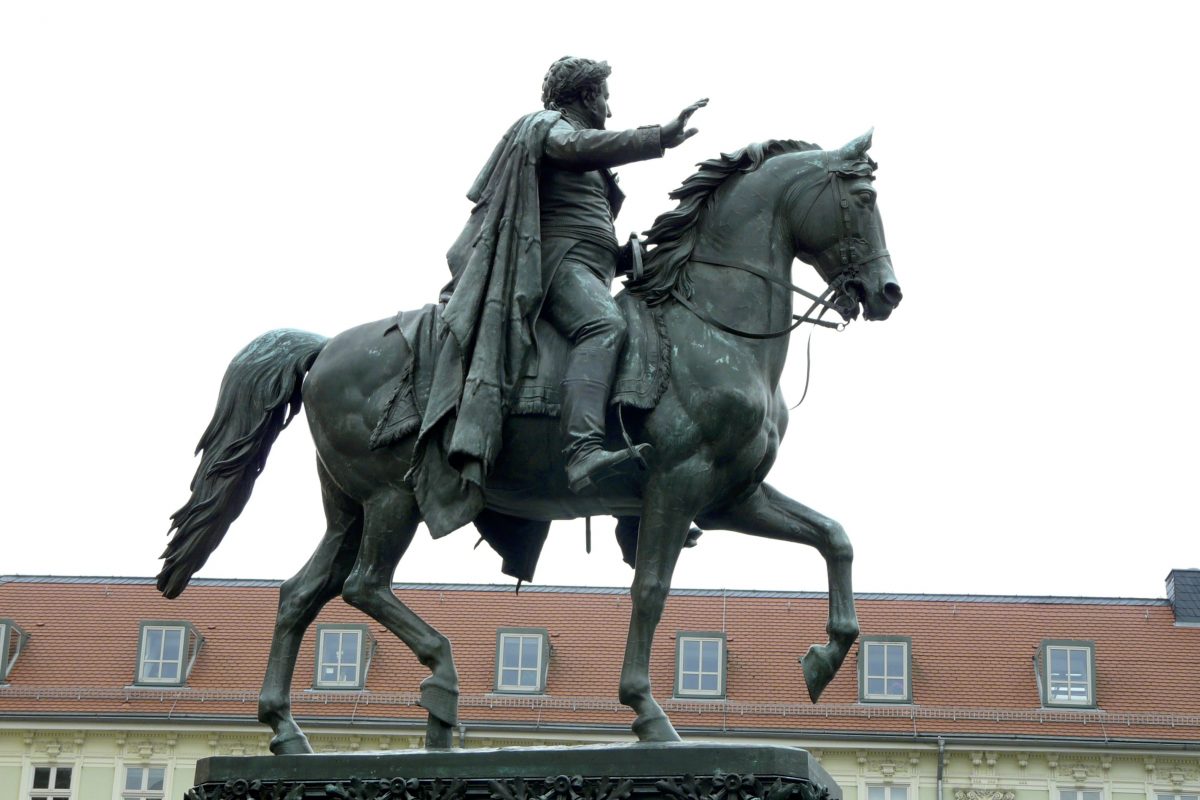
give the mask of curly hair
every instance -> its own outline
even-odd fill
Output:
[[[578,57],[564,56],[553,63],[545,75],[542,88],[542,99],[544,107],[548,109],[558,109],[575,101],[587,93],[598,91],[603,83],[611,73],[611,68],[606,61],[595,61]]]

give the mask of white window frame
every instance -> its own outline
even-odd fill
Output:
[[[1057,800],[1105,800],[1106,794],[1102,788],[1092,787],[1058,788]]]
[[[495,691],[500,693],[540,694],[545,693],[549,651],[548,630],[534,628],[511,628],[498,630],[497,637],[495,683]],[[518,639],[517,656],[517,663],[513,665],[504,663],[505,642],[512,639]],[[536,661],[532,665],[524,663],[525,642],[531,639],[537,641]],[[534,685],[521,684],[522,676],[531,673],[534,677]],[[505,673],[516,672],[516,683],[505,680]]]
[[[1087,641],[1059,640],[1046,640],[1042,646],[1042,661],[1040,678],[1043,683],[1043,702],[1046,707],[1064,707],[1091,708],[1096,706],[1095,689],[1095,660],[1094,643]],[[1066,685],[1067,697],[1054,696],[1054,685],[1052,681],[1052,671],[1053,651],[1065,651],[1070,670],[1071,653],[1083,653],[1086,673],[1082,678],[1075,678],[1072,674],[1068,674]],[[1084,689],[1084,697],[1077,699],[1071,699],[1071,690],[1081,687]]]
[[[21,654],[26,643],[30,637],[23,629],[10,619],[0,619],[0,685],[5,685],[8,677]]]
[[[724,634],[717,632],[679,632],[677,636],[675,682],[675,696],[681,698],[700,698],[717,699],[724,698],[726,693],[726,640]],[[715,672],[704,669],[704,652],[706,648],[714,645],[717,649],[717,668]],[[685,649],[693,644],[699,648],[697,653],[698,659],[696,670],[685,670]],[[716,675],[716,689],[707,689],[699,688],[705,675]],[[686,676],[694,676],[698,688],[685,688]]]
[[[192,628],[187,623],[171,621],[147,621],[140,624],[137,671],[135,684],[157,686],[181,686],[185,684],[194,657],[189,661]],[[163,657],[167,631],[179,632],[179,652],[177,658],[169,659]],[[148,642],[151,631],[161,631],[160,648],[156,658],[152,658],[148,650]],[[174,664],[176,668],[176,678],[162,678],[161,673],[162,664]],[[149,664],[158,664],[160,675],[157,677],[147,676]]]
[[[370,662],[374,652],[374,641],[365,625],[331,624],[318,625],[317,634],[316,657],[314,680],[314,688],[321,690],[362,690],[365,686]],[[337,634],[339,648],[342,644],[346,635],[355,635],[358,640],[356,661],[342,661],[340,650],[330,654],[326,648],[326,634]],[[331,680],[322,677],[323,667],[333,666],[336,674],[340,676],[342,669],[351,665],[355,666],[355,681],[348,681],[338,678]]]
[[[872,790],[881,791],[882,795],[881,800],[911,800],[914,794],[910,785],[901,783],[899,784],[888,783],[888,784],[869,782],[865,784],[863,796],[867,800],[871,800]],[[903,790],[903,798],[896,797],[900,793],[896,790]]]
[[[1200,800],[1200,792],[1194,791],[1189,791],[1183,792],[1176,790],[1165,791],[1151,790],[1148,800]]]
[[[77,781],[78,770],[74,764],[65,765],[59,764],[31,764],[28,793],[24,796],[32,800],[56,800],[60,798],[71,800],[75,797],[74,788]],[[48,788],[39,788],[34,786],[37,769],[49,769]],[[70,775],[68,788],[54,788],[59,770],[68,770]]]
[[[167,765],[153,764],[140,764],[134,765],[126,764],[123,769],[118,794],[122,800],[164,800],[167,796],[167,786],[169,771]],[[150,772],[153,768],[163,770],[162,789],[151,789],[146,786],[149,782]],[[141,788],[135,789],[128,789],[128,778],[130,770],[141,770]]]
[[[885,636],[866,636],[860,641],[859,664],[859,688],[860,702],[869,703],[911,703],[913,694],[912,679],[912,642],[908,637]],[[888,670],[888,648],[902,648],[903,673],[899,675],[892,675]],[[871,651],[877,647],[883,649],[883,674],[874,674],[870,672]],[[900,695],[887,692],[888,682],[895,679],[903,680],[903,691]],[[869,688],[871,679],[882,679],[884,686],[884,693],[871,692]]]

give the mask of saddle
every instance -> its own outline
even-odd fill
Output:
[[[386,387],[386,406],[370,438],[370,449],[383,448],[419,431],[431,393],[435,362],[440,353],[441,305],[428,305],[420,309],[399,313],[384,335],[406,351],[400,361],[406,366]],[[648,410],[656,406],[668,385],[671,365],[671,347],[660,307],[650,308],[642,301],[622,292],[615,301],[626,321],[628,333],[610,400],[611,405]],[[557,417],[561,411],[560,387],[571,345],[545,320],[536,321],[535,347],[524,375],[515,386],[505,414]],[[545,521],[521,519],[486,508],[474,520],[475,528],[502,559],[502,572],[522,582],[531,580],[551,523]]]
[[[371,450],[387,447],[419,429],[430,394],[434,362],[438,355],[441,305],[430,305],[417,310],[400,312],[384,336],[399,334],[397,345],[407,348],[404,368],[387,389],[388,403],[370,438]],[[623,292],[615,298],[619,310],[626,320],[628,333],[610,399],[611,405],[644,410],[654,409],[666,388],[670,377],[671,347],[660,308],[647,306],[643,301]],[[539,319],[535,327],[535,346],[525,375],[516,383],[506,414],[557,417],[561,408],[560,385],[570,351],[570,343],[545,320]]]

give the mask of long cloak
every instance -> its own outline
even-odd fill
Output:
[[[534,341],[534,327],[544,294],[538,188],[538,167],[550,129],[562,114],[543,110],[521,118],[505,133],[467,195],[476,204],[461,235],[447,254],[454,286],[440,318],[438,354],[430,398],[423,417],[410,474],[421,511],[435,539],[471,522],[484,509],[483,484],[500,451],[503,422],[516,382],[522,375]]]

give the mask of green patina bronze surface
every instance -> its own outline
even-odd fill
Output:
[[[259,719],[272,727],[274,754],[311,753],[288,702],[300,641],[322,606],[339,595],[399,637],[432,674],[420,685],[430,747],[447,747],[458,718],[458,678],[449,641],[391,592],[392,575],[422,521],[437,537],[473,521],[519,577],[529,579],[551,520],[603,515],[621,517],[621,547],[633,557],[632,610],[617,696],[636,714],[631,728],[642,742],[672,742],[680,738],[650,689],[649,654],[680,552],[698,529],[718,528],[813,546],[827,561],[829,581],[828,641],[809,648],[797,670],[815,703],[859,635],[851,583],[852,547],[842,526],[764,482],[789,424],[780,384],[792,328],[832,310],[843,319],[886,319],[901,299],[877,210],[870,133],[831,151],[794,140],[768,140],[707,161],[671,195],[679,205],[658,218],[641,248],[627,251],[626,318],[606,292],[616,268],[606,239],[581,206],[614,212],[619,199],[604,169],[661,151],[692,135],[685,126],[699,102],[662,127],[603,132],[607,86],[555,72],[570,59],[556,62],[546,80],[553,103],[519,121],[496,149],[472,191],[476,211],[450,255],[455,279],[440,306],[362,325],[331,338],[293,330],[270,331],[247,346],[227,369],[188,503],[177,512],[158,587],[170,598],[180,594],[241,512],[278,434],[303,403],[316,446],[327,526],[325,537],[302,571],[284,584],[259,705]],[[652,402],[616,408],[606,405],[618,357],[631,337],[628,320],[653,319],[663,355]],[[562,370],[561,422],[546,408],[524,408],[513,393],[531,369],[527,351],[534,325],[549,322],[550,335],[566,337],[565,364],[538,363],[538,371]],[[813,267],[830,288],[796,315],[791,274],[796,258]],[[396,404],[419,396],[391,439],[380,439]],[[544,188],[565,218],[557,228],[536,203]],[[547,170],[530,169],[543,158],[562,174],[547,180]],[[557,268],[543,271],[543,255],[556,248]],[[574,276],[572,286],[554,288],[560,275]],[[583,75],[608,74],[584,63]]]

